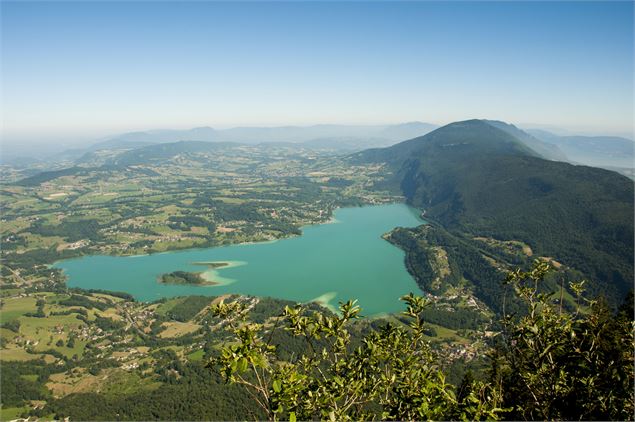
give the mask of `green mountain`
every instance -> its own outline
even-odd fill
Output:
[[[483,242],[474,239],[490,239],[490,245],[506,241],[519,241],[531,246],[533,256],[550,257],[589,278],[590,294],[604,294],[616,304],[633,285],[633,181],[611,171],[547,160],[531,149],[509,130],[499,129],[500,125],[478,119],[449,124],[424,136],[382,149],[367,150],[351,157],[355,161],[386,162],[392,174],[386,185],[401,191],[409,203],[424,210],[426,218],[449,235],[461,240],[460,244],[486,256],[488,251]],[[473,275],[471,282],[477,285],[485,282],[485,276]],[[500,254],[492,258],[504,263],[505,259]],[[463,266],[458,272],[467,272]]]
[[[485,122],[510,134],[537,153],[543,158],[556,161],[568,161],[564,152],[556,145],[542,140],[526,132],[521,130],[515,126],[501,121],[487,120]]]
[[[209,153],[233,147],[238,147],[240,144],[225,142],[184,141],[178,141],[180,142],[156,144],[130,150],[122,153],[111,159],[108,164],[122,166],[126,166],[146,164],[156,164],[164,162],[179,156],[189,156],[193,154]]]
[[[155,176],[159,174],[150,169],[119,166],[113,165],[101,165],[103,166],[83,167],[76,166],[64,169],[40,172],[17,181],[14,185],[28,187],[35,187],[47,182],[53,181],[64,176],[86,176],[91,175],[94,177],[101,177],[109,175],[115,172],[119,175],[128,177],[149,176]]]

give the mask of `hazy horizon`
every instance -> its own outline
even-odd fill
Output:
[[[633,4],[629,2],[492,2],[325,3],[103,2],[2,2],[2,138],[4,144],[86,143],[128,132],[208,126],[219,129],[242,126],[309,126],[319,124],[385,125],[417,121],[441,125],[455,121],[476,118],[503,120],[521,127],[556,127],[573,134],[633,136]]]
[[[166,131],[185,131],[203,128],[211,128],[220,132],[235,129],[272,129],[293,127],[303,129],[308,129],[319,126],[364,127],[389,127],[412,123],[425,123],[440,127],[453,122],[445,122],[441,124],[420,120],[416,121],[389,123],[363,124],[329,123],[319,123],[303,125],[254,125],[222,126],[200,125],[192,127],[159,127],[108,133],[93,135],[79,135],[75,137],[67,137],[63,136],[28,140],[14,140],[3,137],[0,141],[0,154],[15,156],[36,156],[53,152],[60,152],[73,149],[81,149],[130,134],[141,133],[152,133]],[[514,125],[522,130],[529,130],[534,129],[543,130],[559,136],[608,136],[625,138],[635,142],[631,133],[594,131],[576,130],[559,126],[528,123],[504,122]],[[413,136],[409,136],[394,142],[410,139]],[[337,137],[346,138],[347,134],[343,133]],[[38,148],[33,154],[29,153],[32,148]],[[174,142],[188,139],[175,138]],[[494,120],[500,119],[487,119],[483,117],[478,119]],[[472,119],[461,119],[456,121],[471,120]],[[312,139],[320,139],[319,135]],[[375,146],[369,143],[369,148]],[[297,142],[307,141],[304,139]]]

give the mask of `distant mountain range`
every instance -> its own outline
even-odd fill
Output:
[[[371,148],[391,146],[398,142],[427,134],[439,126],[421,121],[390,125],[329,125],[265,127],[239,127],[220,130],[209,127],[201,127],[184,130],[167,129],[125,133],[107,138],[86,147],[53,152],[50,148],[45,151],[38,149],[26,153],[23,146],[14,151],[10,145],[4,145],[0,159],[3,163],[22,168],[37,166],[43,169],[52,169],[87,163],[104,154],[113,156],[125,150],[130,150],[157,144],[185,141],[218,142],[230,142],[246,144],[279,144],[300,145],[305,148],[338,152],[353,152]],[[537,154],[546,159],[588,165],[616,171],[635,179],[634,151],[635,143],[626,138],[602,136],[560,136],[544,130],[532,129],[524,131],[513,125],[495,120],[486,120],[488,124],[512,135]]]
[[[54,146],[49,145],[45,148],[28,148],[23,145],[3,144],[0,163],[21,167],[26,167],[47,163],[64,163],[68,165],[79,164],[86,159],[85,154],[103,151],[127,150],[160,143],[172,143],[182,141],[229,142],[249,144],[274,143],[284,143],[301,144],[305,147],[320,150],[346,151],[351,152],[373,147],[388,146],[400,141],[422,135],[438,127],[437,125],[421,122],[409,122],[400,124],[386,125],[335,125],[327,124],[307,126],[257,127],[242,127],[220,130],[209,127],[201,127],[184,130],[167,129],[125,133],[102,139],[84,148],[62,149],[55,150]]]
[[[635,164],[635,143],[628,139],[622,137],[608,136],[560,136],[544,130],[533,129],[526,131],[536,138],[546,143],[554,146],[564,153],[570,162],[611,169],[632,169]]]
[[[239,127],[223,130],[219,130],[209,127],[202,127],[185,130],[157,130],[127,133],[104,140],[91,146],[91,150],[118,148],[124,146],[133,147],[156,143],[183,141],[231,142],[251,144],[275,142],[284,142],[299,143],[308,142],[318,146],[323,143],[331,148],[344,149],[357,148],[358,144],[365,143],[366,147],[371,146],[386,146],[399,141],[427,133],[439,126],[421,122],[410,122],[401,124],[389,125],[318,125],[302,127],[298,126],[266,127]]]
[[[633,285],[633,181],[614,172],[545,159],[536,151],[546,147],[544,143],[512,126],[500,122],[470,120],[450,124],[427,134],[386,148],[367,150],[350,156],[354,162],[385,162],[394,174],[381,188],[390,188],[400,191],[411,204],[425,210],[425,216],[462,240],[458,244],[471,242],[476,235],[502,240],[518,240],[530,245],[536,255],[552,257],[564,264],[575,269],[590,279],[589,287],[592,293],[608,295],[616,304]],[[489,293],[501,290],[491,289]]]

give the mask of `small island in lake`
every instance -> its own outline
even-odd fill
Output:
[[[183,284],[206,285],[215,285],[218,283],[205,279],[200,273],[181,271],[176,271],[160,275],[158,280],[162,283],[173,284]]]
[[[209,267],[211,269],[215,269],[225,267],[229,267],[234,266],[236,265],[230,265],[230,262],[213,261],[211,262],[194,262],[191,264],[196,265],[200,265]]]

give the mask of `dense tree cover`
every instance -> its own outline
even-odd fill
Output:
[[[635,410],[634,369],[635,326],[633,320],[633,297],[631,293],[615,316],[603,301],[586,301],[591,308],[590,314],[582,314],[579,309],[571,313],[563,310],[561,303],[554,301],[550,293],[540,293],[538,288],[549,268],[548,264],[540,263],[527,272],[516,270],[509,273],[507,279],[521,299],[527,304],[528,311],[520,320],[509,316],[503,321],[503,337],[495,349],[492,371],[492,383],[500,388],[504,396],[503,403],[508,409],[507,418],[519,420],[632,420]],[[583,283],[571,283],[578,301],[582,302]]]
[[[213,298],[206,296],[189,296],[168,311],[166,315],[167,316],[175,320],[183,322],[190,320],[207,306],[209,305]]]
[[[480,312],[465,308],[458,307],[452,310],[442,309],[432,306],[430,306],[422,311],[422,317],[426,322],[453,329],[467,329],[476,330],[482,327],[489,321]]]
[[[119,330],[125,327],[126,323],[122,321],[118,321],[114,319],[110,318],[101,317],[97,314],[93,323],[99,328],[105,331],[114,331]]]
[[[170,375],[169,382],[154,390],[144,391],[123,396],[116,395],[108,396],[102,394],[88,393],[72,394],[58,400],[51,401],[46,408],[32,413],[43,415],[52,414],[58,419],[69,415],[75,420],[238,420],[251,419],[260,420],[264,418],[264,414],[255,404],[242,387],[226,385],[219,376],[212,373],[199,363],[177,364],[178,360],[173,356],[166,356],[165,366],[161,365],[165,373]]]
[[[129,302],[135,302],[134,296],[126,292],[122,292],[114,291],[99,289],[86,289],[70,288],[69,291],[74,292],[82,293],[91,295],[94,294],[103,294],[123,299]]]
[[[58,304],[65,306],[78,306],[83,307],[87,309],[91,309],[95,308],[103,311],[112,306],[112,303],[106,303],[95,300],[92,300],[85,296],[80,295],[72,294],[69,298],[61,300]]]
[[[3,264],[10,266],[12,268],[20,268],[20,272],[23,276],[32,275],[42,275],[56,271],[45,266],[44,264],[50,264],[57,260],[75,257],[81,255],[80,249],[71,250],[67,249],[61,251],[57,251],[55,245],[47,248],[29,250],[22,253],[13,252],[9,253],[2,252],[2,258]]]
[[[18,249],[25,248],[27,245],[27,240],[25,236],[15,235],[10,235],[2,240],[2,249],[6,251],[14,251]]]
[[[350,301],[340,306],[341,315],[327,316],[318,312],[308,315],[302,307],[286,308],[283,318],[284,329],[307,342],[308,350],[303,354],[281,361],[277,353],[277,346],[268,340],[272,337],[261,331],[262,326],[252,324],[236,325],[236,343],[224,346],[220,356],[211,361],[228,380],[245,386],[270,419],[311,420],[315,419],[350,420],[387,419],[391,420],[464,419],[495,418],[503,410],[498,407],[496,391],[481,383],[475,383],[470,391],[459,401],[451,385],[445,381],[445,376],[435,363],[433,355],[424,337],[425,325],[421,315],[427,303],[422,298],[410,295],[403,298],[409,306],[404,314],[412,320],[408,327],[386,324],[381,330],[370,332],[357,347],[351,347],[351,337],[347,324],[358,317],[360,309]],[[217,305],[216,312],[219,317],[237,319],[246,311],[235,303]]]
[[[88,239],[92,241],[99,241],[103,239],[103,236],[99,233],[100,225],[96,220],[92,219],[87,220],[73,221],[64,220],[59,225],[44,225],[39,222],[33,223],[28,229],[27,231],[44,236],[58,236],[62,237],[68,241],[73,242],[84,239]]]
[[[249,314],[250,320],[256,323],[263,323],[270,318],[279,316],[284,307],[294,303],[290,301],[281,299],[267,297],[260,300],[258,302],[254,307]]]
[[[537,254],[553,257],[564,264],[582,272],[589,279],[588,292],[592,295],[605,294],[615,306],[631,286],[633,278],[633,234],[634,196],[633,181],[616,173],[606,170],[545,160],[536,156],[516,137],[483,121],[473,120],[450,124],[426,135],[388,148],[366,151],[353,156],[353,161],[387,161],[395,176],[387,184],[401,191],[410,203],[425,210],[426,218],[439,223],[448,231],[457,236],[485,236],[503,240],[519,240],[529,244]]]
[[[606,293],[615,302],[627,292],[633,278],[633,183],[626,178],[604,170],[579,167],[528,157],[508,157],[504,159],[473,162],[472,168],[457,170],[456,179],[469,172],[470,176],[451,183],[452,199],[419,197],[414,195],[410,201],[425,208],[427,216],[440,222],[454,232],[464,232],[501,239],[516,239],[528,243],[537,254],[552,256],[566,265],[581,271],[593,281],[588,287],[591,294]],[[510,177],[514,183],[502,183]],[[473,167],[480,169],[475,175]],[[482,183],[489,178],[489,184]]]
[[[162,283],[185,284],[201,284],[205,282],[205,281],[199,273],[195,273],[184,271],[176,271],[160,275],[160,280]]]
[[[96,359],[94,363],[90,364],[87,362],[83,362],[83,364],[88,366],[88,372],[92,375],[98,375],[102,369],[117,367],[120,365],[116,360],[112,359]]]
[[[50,395],[44,385],[50,374],[66,370],[66,365],[48,365],[42,360],[36,360],[23,362],[15,361],[2,361],[2,375],[0,378],[0,401],[3,407],[17,407],[22,406],[30,400],[48,399]],[[27,379],[28,375],[37,375],[36,380]]]
[[[79,174],[86,172],[86,169],[81,167],[72,167],[69,168],[58,170],[40,172],[35,175],[25,178],[17,182],[16,185],[21,186],[25,186],[29,187],[36,186],[40,185],[42,183],[53,180],[60,177]]]
[[[325,184],[326,186],[333,187],[346,187],[351,186],[354,182],[350,180],[336,177],[332,177],[328,179],[328,180]]]
[[[19,334],[20,323],[19,320],[15,319],[7,321],[3,321],[0,325],[0,328],[4,328]]]
[[[285,309],[279,328],[307,342],[308,352],[285,359],[280,357],[270,331],[258,324],[237,322],[246,315],[245,307],[236,302],[216,305],[215,314],[234,323],[235,341],[222,347],[221,355],[210,363],[230,382],[244,385],[270,419],[392,419],[407,420],[452,419],[631,419],[635,408],[633,349],[635,345],[632,305],[616,315],[594,302],[590,314],[566,312],[561,301],[539,289],[549,269],[548,263],[536,261],[530,271],[515,270],[508,274],[507,281],[528,310],[524,316],[506,316],[502,322],[504,329],[499,343],[492,354],[492,368],[486,382],[476,381],[468,373],[457,390],[447,383],[424,338],[425,326],[423,312],[428,303],[422,298],[410,295],[403,298],[408,306],[404,315],[411,320],[408,328],[389,324],[366,335],[359,346],[351,347],[350,321],[358,317],[359,308],[351,302],[341,304],[340,315],[309,314],[300,306]],[[578,301],[582,300],[582,283],[572,283]]]
[[[1,380],[2,392],[2,407],[15,407],[22,406],[30,400],[37,399],[37,400],[44,399],[48,396],[46,389],[34,382],[24,378],[21,375],[12,365],[3,366],[3,372]]]
[[[550,160],[561,161],[569,161],[566,156],[557,146],[542,139],[537,138],[513,125],[501,121],[489,120],[484,120],[488,124],[504,131],[513,136],[542,157]]]
[[[206,227],[211,234],[216,230],[216,225],[205,218],[197,216],[187,215],[182,215],[180,216],[170,216],[168,219],[169,222],[168,225],[171,228],[185,231],[189,231],[193,227]]]
[[[413,276],[422,290],[437,294],[442,292],[450,285],[456,285],[463,279],[468,280],[474,286],[475,294],[497,314],[501,315],[504,308],[510,311],[520,311],[519,304],[513,297],[507,294],[505,288],[500,283],[501,273],[486,260],[481,252],[473,243],[453,235],[439,226],[427,225],[412,229],[399,228],[393,231],[390,236],[389,240],[406,251],[405,262],[408,270]],[[437,275],[431,264],[434,260],[434,251],[430,246],[440,246],[446,251],[449,268],[449,273],[438,287],[432,284]]]
[[[72,308],[67,310],[59,311],[53,311],[48,314],[52,316],[61,315],[65,315],[78,314],[77,318],[85,322],[89,321],[88,320],[88,313],[86,309],[82,309]]]

